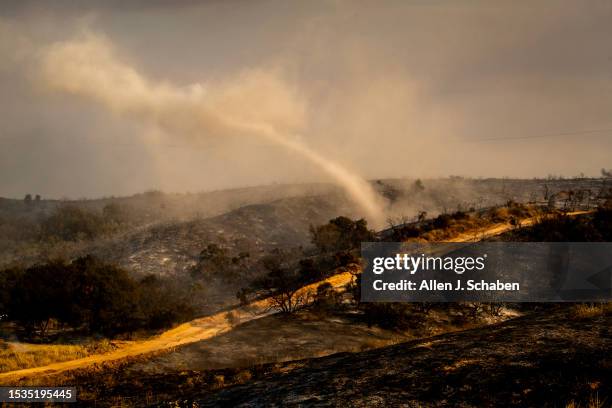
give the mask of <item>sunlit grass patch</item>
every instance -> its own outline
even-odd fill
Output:
[[[576,319],[585,319],[594,317],[610,313],[612,310],[612,303],[581,303],[573,306],[570,313],[571,318]]]
[[[103,353],[114,349],[117,347],[107,340],[103,341],[72,345],[60,344],[36,344],[12,342],[0,342],[0,372],[5,372],[35,367],[81,358],[92,354]]]

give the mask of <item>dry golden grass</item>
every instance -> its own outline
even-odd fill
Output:
[[[447,228],[439,229],[435,229],[422,234],[421,239],[432,242],[443,241],[461,234],[464,234],[471,231],[475,231],[475,239],[477,236],[477,231],[492,224],[489,220],[471,215],[470,214],[467,218],[458,220],[451,220]]]
[[[92,354],[103,353],[117,348],[110,342],[105,340],[98,342],[94,342],[81,345],[47,344],[39,344],[4,342],[0,343],[0,372],[5,372],[34,367],[85,357]]]
[[[494,220],[500,222],[507,220],[510,216],[510,213],[509,208],[505,207],[500,207],[502,208],[496,208],[492,210],[490,215],[492,220]]]
[[[610,313],[612,310],[612,303],[581,303],[573,306],[570,313],[570,318],[579,320],[582,319],[586,319]]]
[[[248,370],[243,370],[238,373],[235,377],[235,381],[239,384],[245,383],[252,379],[252,373]]]
[[[549,212],[545,212],[540,208],[531,205],[517,204],[513,204],[510,206],[499,207],[493,208],[482,214],[474,213],[465,213],[463,218],[453,218],[453,214],[450,214],[451,219],[446,227],[431,230],[422,234],[417,238],[408,239],[408,241],[427,241],[432,242],[443,241],[462,242],[479,241],[489,236],[498,235],[512,229],[532,225],[538,220],[558,214],[556,211]]]
[[[214,378],[214,383],[213,387],[216,388],[223,388],[225,385],[225,376],[223,375],[215,375]]]
[[[604,400],[600,399],[598,395],[593,395],[595,396],[591,396],[587,402],[583,404],[578,403],[572,400],[567,405],[566,403],[566,408],[603,408],[604,406]]]

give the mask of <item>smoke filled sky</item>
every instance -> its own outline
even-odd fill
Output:
[[[329,181],[331,175],[299,149],[323,157],[363,178],[465,176],[496,176],[597,175],[601,167],[612,168],[612,2],[367,1],[99,1],[59,1],[3,1],[0,9],[0,196],[21,197],[28,192],[50,197],[90,197],[131,194],[153,188],[168,191],[195,191],[278,182]],[[290,142],[277,143],[273,137],[254,137],[248,126],[273,130]]]

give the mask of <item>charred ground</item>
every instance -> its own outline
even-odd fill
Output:
[[[434,406],[506,406],[563,407],[575,403],[585,407],[592,401],[609,402],[611,388],[612,368],[609,352],[612,342],[610,330],[612,319],[609,310],[583,315],[571,306],[553,306],[509,321],[485,327],[420,339],[368,351],[336,354],[326,357],[237,368],[196,371],[185,370],[169,373],[141,373],[137,377],[129,364],[100,372],[83,372],[65,380],[77,385],[84,403],[109,406],[145,399],[146,403],[161,406],[331,406],[393,406],[402,405],[411,407]]]

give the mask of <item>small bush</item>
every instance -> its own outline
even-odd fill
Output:
[[[420,313],[417,314],[413,313],[413,306],[408,303],[401,303],[365,303],[361,305],[364,312],[364,316],[366,323],[370,326],[375,325],[385,329],[396,330],[402,330],[420,326],[423,322],[424,314]]]
[[[315,305],[320,308],[325,309],[337,309],[341,302],[341,294],[336,291],[330,283],[326,282],[318,286],[315,296]]]
[[[419,237],[421,233],[421,229],[418,227],[408,225],[410,226],[404,226],[395,230],[394,231],[394,239],[397,241],[401,241],[405,239]]]
[[[236,383],[241,384],[245,383],[252,379],[252,373],[248,370],[245,370],[241,371],[235,375],[234,379]]]
[[[457,211],[451,215],[452,219],[457,220],[464,220],[469,218],[469,216],[466,212],[459,210]]]
[[[485,309],[489,315],[496,317],[500,316],[502,311],[504,307],[504,303],[487,303]]]
[[[446,214],[440,214],[440,215],[436,217],[433,221],[433,226],[437,229],[444,229],[449,227],[453,218],[450,215]]]
[[[213,379],[213,388],[223,388],[225,385],[225,376],[223,375],[215,375]]]
[[[232,327],[234,327],[240,324],[240,319],[238,315],[232,311],[230,311],[226,313],[225,318],[226,322]]]

